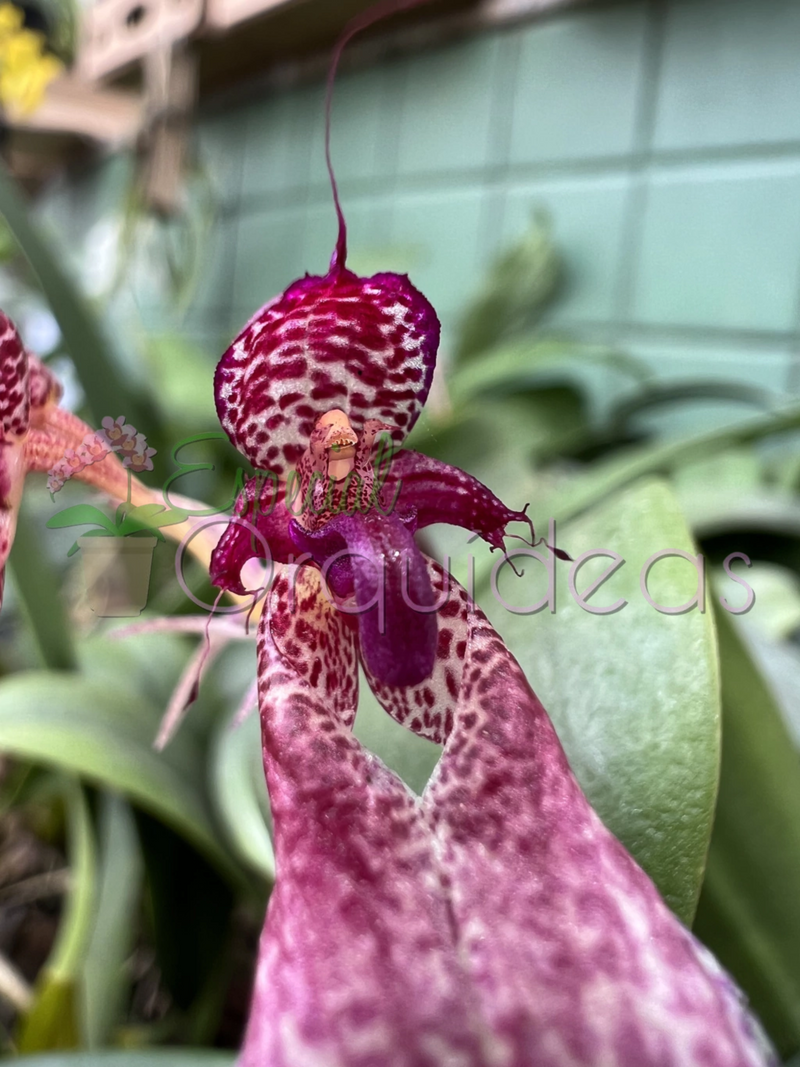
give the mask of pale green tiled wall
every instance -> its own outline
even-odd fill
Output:
[[[611,341],[644,359],[664,376],[729,377],[782,393],[794,388],[800,341],[800,4],[795,0],[624,0],[572,8],[546,20],[469,39],[341,77],[335,96],[333,150],[349,225],[354,267],[406,269],[436,305],[448,332],[495,252],[521,232],[534,208],[547,208],[567,264],[569,286],[553,315],[553,325],[590,340]],[[197,131],[198,154],[215,196],[219,214],[205,253],[207,273],[183,325],[212,344],[235,331],[256,308],[303,271],[322,272],[333,247],[335,227],[324,166],[322,85],[316,84],[203,115]],[[152,288],[140,297],[145,313],[159,317]],[[77,213],[85,212],[86,190],[74,192]]]

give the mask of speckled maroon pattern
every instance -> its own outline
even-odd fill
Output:
[[[383,421],[367,419],[357,441],[352,470],[349,476],[338,482],[327,474],[329,454],[325,444],[330,435],[336,432],[321,426],[312,432],[308,448],[298,463],[299,487],[298,508],[295,509],[297,521],[306,529],[312,531],[321,529],[333,516],[358,511],[367,512],[372,506],[376,493],[373,451],[375,439],[381,431],[391,431],[392,427]]]
[[[28,356],[14,325],[4,313],[0,312],[0,604],[2,600],[4,581],[4,569],[13,541],[26,469],[25,458],[25,443],[30,425],[31,403],[28,364]]]
[[[495,549],[503,549],[507,524],[514,522],[526,523],[533,540],[535,528],[524,511],[514,511],[505,506],[501,500],[479,481],[461,469],[412,450],[401,450],[394,459],[383,487],[383,497],[387,502],[396,499],[399,505],[412,505],[416,511],[418,529],[437,523],[456,525],[479,534]]]
[[[77,447],[91,429],[75,416],[57,406],[62,390],[60,383],[36,356],[27,351],[12,321],[0,310],[0,605],[2,601],[5,564],[12,546],[26,474],[33,471],[45,472],[64,456],[68,449]],[[102,463],[88,468],[77,477],[108,490],[119,488],[123,500],[127,493],[127,473],[115,457],[109,457]]]
[[[336,266],[324,277],[309,276],[297,281],[255,315],[219,361],[215,378],[215,396],[219,419],[234,445],[259,469],[283,475],[296,466],[305,451],[319,416],[335,407],[345,411],[358,434],[368,418],[391,424],[394,441],[401,442],[416,420],[430,388],[439,340],[439,322],[431,305],[403,275],[385,273],[362,279],[342,266]]]
[[[403,515],[413,509],[415,530],[437,523],[457,525],[481,535],[493,548],[503,549],[507,526],[514,522],[525,523],[533,538],[533,525],[525,512],[510,509],[482,483],[464,471],[411,450],[400,450],[392,460],[388,475],[377,497],[382,513]],[[286,483],[269,480],[257,475],[247,481],[236,502],[233,515],[252,523],[269,544],[274,562],[287,563],[296,561],[311,546],[293,540],[289,529],[293,514],[286,507]],[[239,576],[242,567],[250,558],[264,558],[262,542],[242,523],[232,522],[223,534],[212,556],[210,572],[213,585],[240,594],[244,593]],[[291,503],[295,513],[302,511],[302,481],[300,491]],[[343,547],[337,540],[331,552]],[[328,514],[322,530],[332,516]]]
[[[276,562],[287,563],[296,560],[298,554],[289,534],[290,515],[285,506],[285,484],[265,479],[257,475],[247,480],[235,503],[234,518],[224,531],[212,554],[209,571],[211,584],[239,595],[245,595],[246,591],[241,580],[241,569],[251,559],[267,559],[265,544],[269,549],[270,558]]]
[[[22,437],[27,431],[30,421],[30,396],[27,354],[14,325],[4,313],[0,312],[0,426],[3,442]]]
[[[328,604],[314,570],[289,568],[277,583],[259,629],[259,682],[264,760],[272,804],[278,876],[261,942],[251,1014],[240,1063],[245,1067],[711,1067],[760,1067],[776,1063],[730,980],[662,902],[654,886],[594,814],[570,770],[551,723],[512,656],[480,611],[472,611],[464,591],[450,578],[452,607],[438,614],[438,667],[432,679],[429,724],[406,717],[407,726],[444,740],[442,759],[422,797],[417,797],[352,735],[357,686],[355,624]],[[432,564],[433,588],[443,589],[444,577]]]
[[[373,510],[367,514],[342,515],[330,520],[323,530],[311,535],[294,522],[289,529],[298,547],[314,556],[339,604],[351,597],[351,603],[344,610],[354,613],[358,627],[361,658],[370,673],[388,684],[396,686],[415,686],[430,675],[435,664],[437,632],[435,617],[435,601],[424,557],[413,540],[414,516],[382,515]],[[339,556],[339,567],[327,566]]]

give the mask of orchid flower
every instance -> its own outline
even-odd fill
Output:
[[[280,565],[258,627],[258,680],[264,763],[273,815],[277,876],[260,944],[250,1016],[240,1060],[242,1067],[754,1067],[776,1061],[729,978],[665,905],[655,886],[593,812],[571,771],[551,722],[508,649],[462,588],[417,548],[413,534],[433,522],[458,523],[500,549],[508,523],[528,520],[466,473],[411,451],[400,451],[383,478],[372,457],[381,432],[399,446],[415,422],[431,386],[440,328],[431,304],[404,276],[388,273],[361,278],[346,268],[346,231],[325,136],[339,235],[328,274],[299,279],[258,311],[222,357],[215,378],[216,409],[231,441],[261,473],[246,483],[211,562],[213,583],[242,595],[241,566],[253,557],[271,558]],[[354,737],[359,661],[384,710],[413,732],[444,745],[440,760],[422,796],[416,796]],[[347,31],[333,58],[329,89],[341,49],[363,20]]]
[[[0,310],[0,603],[2,599],[5,565],[12,546],[26,475],[36,472],[49,472],[48,489],[57,493],[69,478],[74,477],[100,490],[116,501],[131,501],[135,504],[157,503],[167,507],[162,497],[131,476],[131,471],[151,470],[154,451],[123,419],[103,419],[104,431],[97,432],[72,413],[59,406],[62,386],[36,356],[27,351],[12,321]],[[214,538],[191,514],[185,521],[164,528],[167,535],[179,541],[193,532],[188,550],[208,566]],[[203,510],[205,506],[173,493],[171,503],[189,512]],[[132,443],[123,462],[111,450]]]
[[[109,458],[87,467],[83,453],[87,436],[94,432],[78,418],[58,405],[61,394],[61,386],[48,369],[33,355],[26,350],[13,323],[0,310],[0,592],[2,588],[5,564],[12,545],[26,475],[32,471],[45,472],[61,463],[60,469],[51,473],[50,486],[54,491],[73,475],[96,486],[111,489],[127,477],[119,464],[119,473]]]

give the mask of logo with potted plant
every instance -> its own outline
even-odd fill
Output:
[[[145,437],[121,416],[115,419],[109,416],[102,420],[102,430],[86,435],[78,449],[67,449],[62,459],[49,471],[48,485],[52,498],[72,476],[95,464],[120,461],[127,472],[127,499],[119,504],[112,518],[99,508],[89,504],[79,504],[65,508],[47,521],[48,528],[55,529],[86,525],[97,527],[78,537],[67,554],[71,557],[80,547],[89,604],[97,615],[105,617],[137,616],[146,605],[149,588],[153,551],[158,540],[165,540],[159,528],[185,521],[186,512],[157,503],[133,504],[134,475],[153,470],[153,457],[157,450],[148,447]]]

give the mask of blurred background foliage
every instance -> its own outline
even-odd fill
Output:
[[[578,558],[591,550],[615,551],[626,563],[593,594],[593,605],[627,604],[613,615],[582,611],[569,587],[571,564],[520,557],[521,579],[459,530],[425,531],[424,546],[473,588],[548,707],[580,781],[601,815],[656,881],[671,906],[735,975],[786,1060],[800,1050],[800,704],[800,404],[782,404],[750,384],[733,381],[658,381],[647,365],[615,347],[589,344],[547,327],[548,315],[569,290],[569,271],[544,213],[539,212],[521,241],[503,252],[472,299],[443,357],[430,402],[408,445],[473,472],[515,508],[529,500],[538,531]],[[220,641],[191,712],[162,753],[152,747],[161,719],[199,644],[188,620],[198,612],[175,580],[174,545],[158,545],[145,620],[187,616],[187,632],[139,631],[94,616],[86,603],[79,563],[65,559],[72,533],[44,528],[55,508],[41,479],[29,479],[0,626],[0,1034],[5,1052],[51,1054],[30,1064],[92,1063],[99,1054],[108,1063],[226,1064],[241,1038],[260,925],[275,872],[256,714],[240,719],[256,673],[253,641]],[[174,487],[220,508],[228,507],[241,461],[214,425],[209,368],[215,356],[185,338],[151,331],[140,339],[146,370],[129,373],[99,315],[114,286],[90,302],[40,233],[12,181],[0,175],[4,290],[28,340],[67,381],[67,401],[92,424],[124,412],[159,450],[154,487],[188,462],[195,468]],[[706,610],[662,615],[641,596],[640,575],[647,558],[667,548],[706,560]],[[355,731],[417,790],[422,790],[439,753],[385,716],[364,684]],[[735,399],[753,413],[702,433],[664,435],[652,413]],[[698,573],[686,559],[670,558],[654,568],[648,589],[661,605],[679,605],[695,596]],[[203,246],[202,192],[196,218],[183,222],[169,267],[176,300],[191,299],[191,263]],[[132,201],[118,233],[119,267],[158,225]],[[719,605],[742,608],[746,593],[722,569],[731,552],[748,555],[733,568],[756,592],[753,609],[739,617]],[[613,371],[614,395],[602,411],[592,401],[591,379],[599,367]],[[574,582],[582,592],[602,575],[610,560],[597,558],[580,567]],[[205,602],[214,597],[204,574],[189,562],[187,584]],[[71,483],[62,492],[68,504],[92,495]],[[200,432],[204,438],[173,454],[182,441]]]

